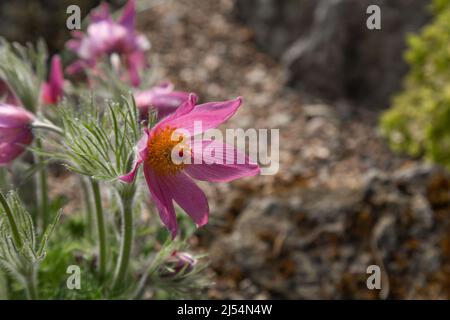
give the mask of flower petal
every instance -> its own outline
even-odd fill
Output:
[[[161,181],[161,178],[156,175],[150,167],[144,165],[144,172],[145,178],[151,194],[159,213],[160,218],[166,227],[171,233],[172,239],[176,237],[178,229],[177,224],[176,215],[174,207],[172,200],[169,196],[170,192]]]
[[[168,175],[162,178],[161,179],[167,190],[169,191],[170,197],[174,199],[187,214],[191,217],[198,227],[205,225],[208,222],[209,210],[208,202],[204,193],[195,183],[192,179],[182,172],[173,176]]]
[[[9,128],[26,127],[32,122],[35,117],[34,115],[23,108],[18,106],[2,103],[0,103],[0,128]]]
[[[64,79],[61,60],[58,54],[52,57],[50,76],[50,81],[49,81],[52,86],[56,92],[56,93],[61,94],[62,92],[63,85]]]
[[[189,112],[185,114],[172,117],[164,123],[176,128],[181,128],[185,129],[194,135],[194,122],[201,121],[202,127],[202,132],[195,132],[196,135],[212,128],[215,128],[233,116],[242,103],[242,98],[238,97],[237,99],[223,102],[215,102],[207,103],[196,106]]]
[[[121,24],[131,31],[133,31],[135,27],[136,6],[136,1],[134,0],[129,0],[127,4],[123,10],[122,16],[120,17],[119,22]]]
[[[49,81],[44,83],[41,88],[41,97],[42,101],[46,104],[56,104],[59,100],[63,92],[63,88],[64,80],[61,61],[59,56],[55,55],[52,59],[50,72],[49,77]]]
[[[129,75],[131,82],[134,87],[138,87],[140,85],[140,81],[139,70],[143,68],[146,65],[145,54],[142,52],[137,51],[127,55],[127,66]]]
[[[147,129],[146,129],[144,134],[143,136],[138,143],[136,147],[136,153],[134,162],[132,170],[128,173],[119,177],[119,181],[120,180],[127,183],[131,183],[134,181],[137,171],[139,167],[146,158],[147,154],[147,145],[149,133]]]
[[[104,2],[101,5],[91,12],[90,17],[90,22],[93,23],[105,20],[111,20],[111,16],[109,11],[109,7],[108,3]]]
[[[173,91],[173,87],[170,83],[166,83],[159,86],[153,88],[149,90],[140,92],[135,94],[136,103],[139,108],[141,114],[143,118],[148,118],[148,108],[153,107],[158,111],[158,119],[164,118],[175,111],[182,104],[189,99],[189,93],[185,92],[177,91]],[[193,103],[192,106],[193,109]]]
[[[33,139],[33,134],[32,136],[31,130],[22,130],[12,141],[0,142],[0,166],[6,165],[15,159],[21,154],[25,151],[27,145],[31,143]]]
[[[201,148],[194,143],[192,148],[193,154],[192,164],[186,166],[185,171],[187,173],[193,178],[204,181],[217,182],[228,182],[243,177],[256,175],[260,173],[260,168],[256,163],[252,162],[250,158],[232,146],[218,141],[204,140],[199,143]],[[212,151],[217,152],[214,156],[210,154]],[[196,160],[201,160],[201,163],[195,164]]]
[[[153,129],[154,130],[155,130],[160,127],[167,126],[165,125],[170,125],[179,118],[188,115],[195,107],[196,101],[197,103],[198,97],[194,93],[190,93],[188,99],[177,108],[175,112],[171,114],[164,119],[159,122]],[[184,128],[184,126],[179,126],[180,128]]]

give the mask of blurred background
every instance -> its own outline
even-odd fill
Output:
[[[450,176],[447,169],[450,164],[450,0],[398,0],[142,0],[138,29],[146,34],[152,43],[150,57],[156,78],[172,80],[179,90],[197,92],[203,102],[244,96],[244,105],[226,128],[280,129],[280,169],[277,175],[256,177],[221,185],[201,184],[207,193],[211,209],[211,223],[197,232],[192,241],[193,250],[208,253],[214,284],[207,292],[209,298],[294,299],[390,298],[395,299],[450,299]],[[70,33],[65,26],[67,5],[80,4],[83,16],[100,2],[90,0],[0,1],[0,35],[10,40],[22,42],[45,38],[52,52],[62,51]],[[73,193],[70,175],[61,169],[54,172],[54,195]],[[382,273],[382,290],[368,290],[366,268],[373,264],[380,266]],[[370,30],[366,27],[367,7],[374,4],[381,8],[381,30]],[[117,8],[125,1],[110,2]],[[71,201],[77,202],[76,193]]]

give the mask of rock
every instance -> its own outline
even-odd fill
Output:
[[[213,266],[222,276],[233,274],[248,287],[247,298],[254,298],[255,286],[267,292],[274,298],[300,299],[379,298],[403,298],[407,292],[410,298],[450,298],[445,282],[429,280],[445,275],[450,265],[450,254],[440,245],[448,238],[450,206],[450,189],[447,184],[447,198],[444,202],[442,186],[450,182],[450,175],[440,168],[422,165],[415,165],[408,168],[399,170],[390,175],[374,171],[367,173],[365,185],[357,190],[315,190],[291,189],[287,194],[260,199],[256,198],[249,199],[228,235],[215,241],[211,249]],[[384,288],[381,292],[368,290],[366,286],[366,268],[373,263],[383,268],[382,284]],[[439,210],[435,208],[429,196],[436,185],[442,194]],[[446,215],[447,219],[442,222],[441,215]]]
[[[305,92],[327,99],[345,99],[372,107],[386,107],[390,96],[400,88],[402,79],[408,69],[402,58],[405,48],[405,38],[408,33],[417,32],[428,20],[428,1],[418,0],[400,0],[396,1],[376,0],[237,0],[235,14],[245,23],[253,29],[258,45],[278,59],[282,60],[289,73],[289,84]],[[369,30],[366,26],[366,10],[369,5],[378,5],[381,9],[382,30]]]

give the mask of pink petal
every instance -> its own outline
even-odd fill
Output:
[[[169,119],[171,121],[165,121],[165,124],[177,128],[181,128],[185,129],[194,135],[194,122],[201,121],[202,127],[202,132],[207,130],[213,128],[215,128],[233,116],[242,103],[242,97],[236,98],[238,99],[222,102],[214,102],[202,104],[197,106],[190,112],[181,116],[175,116]],[[196,132],[196,134],[201,133],[201,132]]]
[[[205,195],[201,189],[196,185],[192,179],[182,172],[173,176],[168,175],[160,179],[165,186],[166,190],[168,190],[170,197],[174,199],[194,221],[199,228],[208,222],[209,210],[208,202]]]
[[[0,143],[9,143],[12,141],[22,132],[23,128],[18,127],[12,128],[6,128],[0,127]]]
[[[62,91],[64,79],[61,60],[59,56],[60,55],[54,55],[52,59],[50,75],[50,83],[54,89],[56,93],[61,94],[62,94]]]
[[[66,68],[66,72],[71,75],[81,72],[84,69],[85,65],[83,61],[81,60],[77,60],[71,64]]]
[[[30,129],[21,130],[21,131],[12,141],[6,142],[0,142],[0,166],[6,165],[15,159],[25,151],[27,145],[31,143],[33,139],[33,136]]]
[[[242,177],[253,176],[260,173],[260,169],[258,165],[253,162],[244,154],[231,146],[218,141],[205,141],[201,141],[201,148],[194,144],[192,148],[193,152],[193,157],[192,164],[186,166],[185,171],[187,173],[193,178],[204,181],[217,182],[228,182]],[[208,151],[213,151],[218,152],[218,156],[215,157],[210,155]],[[202,164],[195,164],[195,159],[202,159]],[[213,163],[218,162],[220,158],[220,163]],[[240,164],[237,162],[244,162]]]
[[[197,103],[198,98],[194,93],[190,93],[188,99],[177,108],[175,112],[171,114],[157,124],[153,129],[154,130],[155,130],[160,127],[163,127],[167,125],[172,125],[173,121],[174,121],[181,117],[188,115],[195,107],[196,101]],[[180,126],[179,128],[184,128],[184,126]]]
[[[133,31],[135,27],[136,6],[136,1],[134,0],[129,0],[127,4],[123,10],[122,16],[120,17],[119,22],[121,24],[131,31]]]
[[[35,118],[34,115],[23,108],[18,106],[8,104],[0,103],[0,128],[8,128],[27,127],[33,120]]]
[[[63,88],[64,80],[61,61],[59,56],[55,55],[52,59],[50,73],[48,82],[44,83],[41,89],[41,98],[45,104],[56,104],[59,100],[63,92]]]
[[[136,103],[145,119],[147,116],[149,106],[150,107],[154,107],[158,112],[158,119],[162,119],[172,113],[183,103],[189,99],[189,93],[185,92],[176,91],[172,91],[173,88],[170,86],[158,86],[146,91],[135,94]]]
[[[148,153],[147,149],[149,133],[147,129],[146,129],[144,134],[143,136],[138,143],[136,147],[136,153],[134,162],[132,170],[128,173],[119,177],[119,181],[120,180],[127,183],[131,183],[134,181],[137,171],[139,167],[146,158]]]
[[[52,90],[52,89],[49,83],[43,83],[41,87],[41,100],[46,104],[53,104],[55,103],[53,99]]]
[[[71,39],[67,41],[65,45],[67,49],[68,49],[75,52],[80,48],[81,44],[81,40],[77,39]]]
[[[90,22],[93,23],[105,20],[111,20],[111,17],[109,11],[109,7],[108,3],[104,2],[101,5],[91,12],[90,17]]]
[[[169,93],[173,91],[174,89],[174,84],[169,81],[165,81],[160,84],[153,89],[157,94]]]
[[[176,215],[174,207],[172,200],[169,196],[170,189],[169,191],[161,182],[161,178],[156,175],[150,167],[144,165],[144,173],[146,180],[148,186],[153,200],[158,210],[160,218],[164,224],[171,233],[173,239],[176,237],[178,229],[177,224]]]
[[[139,70],[143,68],[146,65],[145,56],[142,52],[135,52],[128,55],[127,56],[127,64],[129,75],[131,82],[134,87],[138,87],[140,84]]]

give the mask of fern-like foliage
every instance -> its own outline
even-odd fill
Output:
[[[53,144],[56,151],[46,155],[63,161],[67,168],[74,172],[91,177],[97,180],[112,181],[129,169],[133,161],[134,155],[134,148],[141,134],[138,111],[133,98],[122,98],[117,102],[108,100],[98,104],[92,96],[90,99],[77,105],[63,105],[58,111],[58,118],[62,125],[63,135],[62,141],[58,139]]]
[[[61,213],[59,212],[52,224],[49,225],[40,239],[37,237],[32,218],[19,198],[16,192],[11,191],[6,198],[2,194],[1,197],[5,200],[0,207],[0,269],[9,274],[26,287],[29,287],[30,278],[34,278],[38,266],[45,258],[48,240],[59,218]]]
[[[41,85],[45,78],[47,71],[46,63],[48,55],[46,45],[44,41],[39,41],[35,47],[30,44],[25,46],[15,43],[11,44],[2,38],[0,38],[0,78],[7,82],[20,100],[24,107],[32,111],[36,111],[39,103]]]

